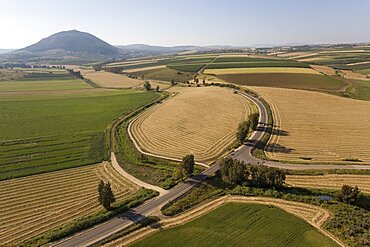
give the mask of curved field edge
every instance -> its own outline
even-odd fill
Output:
[[[230,196],[225,196],[215,200],[205,203],[175,217],[165,218],[159,222],[144,228],[142,228],[132,233],[110,243],[106,246],[115,246],[124,245],[124,246],[132,244],[156,232],[185,224],[201,217],[209,213],[210,212],[230,203],[255,204],[271,206],[279,208],[310,224],[312,226],[325,236],[329,238],[335,243],[340,246],[346,246],[342,243],[330,233],[324,230],[322,226],[327,222],[330,217],[330,212],[323,208],[316,206],[303,203],[295,202],[272,198],[260,197]]]
[[[172,130],[160,125],[164,128],[158,132],[156,129],[149,132],[143,130],[143,126],[149,119],[153,120],[157,116],[159,111],[159,115],[164,114],[161,110],[163,109],[164,105],[158,105],[140,115],[131,122],[129,127],[130,136],[138,147],[145,153],[160,157],[179,161],[185,154],[190,152],[194,154],[197,161],[205,163],[206,162],[211,162],[222,156],[236,144],[235,132],[222,133],[222,136],[216,138],[217,140],[210,139],[219,133],[214,131],[215,129],[210,132],[210,136],[200,135],[198,142],[193,139],[189,142],[189,146],[193,142],[198,144],[189,148],[186,144],[189,140],[183,140],[185,147],[177,145],[179,147],[174,147],[168,151],[164,151],[173,145],[168,143],[169,137],[165,138],[164,136],[169,135],[167,132]],[[245,109],[245,113],[243,119],[247,118],[248,114],[255,111],[255,105],[243,97],[241,97],[239,103],[242,103]],[[180,130],[174,129],[176,136],[186,136],[187,131],[197,131],[193,129],[199,124],[195,124],[194,128],[188,129],[190,128],[185,129],[185,125]],[[171,98],[178,101],[181,99],[175,97],[181,97],[182,91]],[[163,104],[175,103],[168,100]],[[150,128],[158,129],[153,123]],[[189,118],[185,117],[185,122],[190,119],[191,115]],[[184,91],[188,95],[193,93]],[[172,117],[172,114],[169,115],[169,121]],[[231,97],[234,97],[230,90]],[[166,110],[168,110],[168,105],[166,105]],[[193,120],[196,121],[205,121],[203,120]],[[200,90],[206,90],[206,87]],[[182,106],[186,108],[190,106]],[[177,117],[175,121],[179,121]],[[213,90],[219,90],[214,88],[213,88]],[[161,133],[165,134],[163,137]],[[227,91],[222,92],[226,93]]]
[[[113,124],[110,134],[111,136],[111,150],[115,153],[118,164],[127,172],[138,179],[150,184],[157,186],[159,186],[164,189],[168,189],[174,186],[182,180],[172,178],[173,174],[178,164],[177,162],[172,161],[148,155],[143,154],[138,150],[136,148],[134,144],[130,138],[127,130],[129,122],[134,118],[147,109],[165,100],[169,95],[168,93],[160,95],[161,97],[150,103],[121,118]],[[195,172],[200,172],[199,167],[195,167]]]

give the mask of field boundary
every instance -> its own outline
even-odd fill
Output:
[[[133,143],[135,147],[140,153],[150,156],[154,157],[168,160],[173,161],[180,162],[183,160],[179,159],[170,157],[159,155],[154,154],[147,152],[143,150],[142,149],[136,141],[132,134],[131,129],[132,124],[140,117],[141,117],[141,114],[139,114],[136,116],[131,120],[130,121],[128,125],[127,131],[129,135],[129,136]],[[207,168],[211,167],[205,163],[199,162],[195,162],[195,164],[202,166],[206,168]],[[171,99],[171,98],[176,96],[178,94],[172,94],[171,96],[167,98],[167,100]],[[146,111],[150,110],[151,108],[155,106],[154,104],[146,109]],[[145,113],[145,111],[142,112]]]
[[[160,221],[138,230],[106,245],[107,246],[112,246],[121,245],[125,246],[133,243],[153,233],[169,228],[185,224],[202,216],[228,203],[235,203],[258,204],[277,207],[307,222],[324,235],[332,240],[340,246],[344,247],[345,245],[338,239],[330,233],[323,229],[322,226],[330,219],[331,215],[329,211],[321,207],[299,202],[294,202],[280,199],[264,197],[256,197],[234,196],[228,195],[198,206],[175,217],[165,217]]]

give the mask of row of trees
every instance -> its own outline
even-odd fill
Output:
[[[234,185],[239,184],[245,184],[251,186],[267,188],[281,187],[284,184],[286,175],[285,171],[278,168],[269,167],[261,165],[253,165],[247,164],[242,161],[230,158],[225,158],[220,161],[220,169],[221,175],[223,180]]]
[[[257,128],[259,118],[259,114],[257,113],[253,113],[248,116],[248,120],[243,122],[239,124],[238,129],[236,135],[238,140],[240,144],[243,143],[246,138],[247,137],[250,130],[255,131]]]

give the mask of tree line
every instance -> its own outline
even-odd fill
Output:
[[[237,139],[241,145],[244,142],[247,137],[249,132],[251,131],[255,131],[257,129],[259,118],[259,113],[253,113],[248,116],[248,120],[245,121],[239,124],[238,129],[236,135]]]
[[[264,188],[274,188],[283,186],[286,176],[286,172],[283,170],[278,168],[263,166],[265,165],[255,165],[247,164],[242,161],[230,158],[223,158],[220,162],[220,170],[221,176],[224,181],[234,185],[239,184],[243,184],[249,186]]]

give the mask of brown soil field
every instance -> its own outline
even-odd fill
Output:
[[[367,133],[370,128],[370,102],[345,98],[322,93],[299,90],[258,87],[250,87],[257,92],[270,104],[274,117],[274,124],[277,126],[266,150],[269,158],[280,160],[293,161],[334,162],[356,163],[353,160],[359,160],[370,164],[370,154],[369,150],[370,142],[370,135]]]
[[[339,189],[345,184],[348,185],[355,186],[357,185],[363,193],[370,193],[370,175],[362,175],[340,174],[330,174],[326,175],[311,176],[293,175],[287,175],[286,180],[286,184],[297,187],[316,188]]]
[[[196,160],[203,162],[213,160],[224,152],[236,139],[235,134],[239,123],[246,119],[248,115],[256,110],[254,106],[244,98],[236,94],[233,94],[231,90],[215,87],[194,87],[190,88],[186,87],[180,88],[171,88],[171,92],[175,91],[179,93],[163,103],[152,108],[139,117],[132,123],[131,130],[134,137],[140,147],[144,150],[153,154],[165,156],[173,158],[181,158],[187,154],[193,154]]]
[[[97,185],[98,187],[99,178],[110,182],[114,193],[117,199],[121,200],[135,193],[139,188],[118,174],[109,163],[101,163],[103,164],[92,165],[26,177],[2,181],[0,183],[0,244],[16,244],[22,241],[33,237],[53,228],[73,220],[94,213],[104,208],[98,203]]]
[[[317,71],[326,75],[336,75],[336,70],[332,68],[327,66],[317,65],[310,65],[311,67]]]
[[[236,84],[247,86],[259,86],[274,87],[289,88],[300,89],[317,90],[332,91],[336,91],[342,88],[347,84],[337,79],[325,75],[317,74],[310,74],[288,73],[256,73],[254,74],[228,74],[218,75],[217,77],[225,81]]]
[[[84,78],[88,79],[102,87],[111,88],[131,88],[139,85],[143,83],[141,80],[133,79],[130,78],[124,75],[121,75],[103,71],[99,71],[87,70],[80,69],[81,73],[84,77]]]

